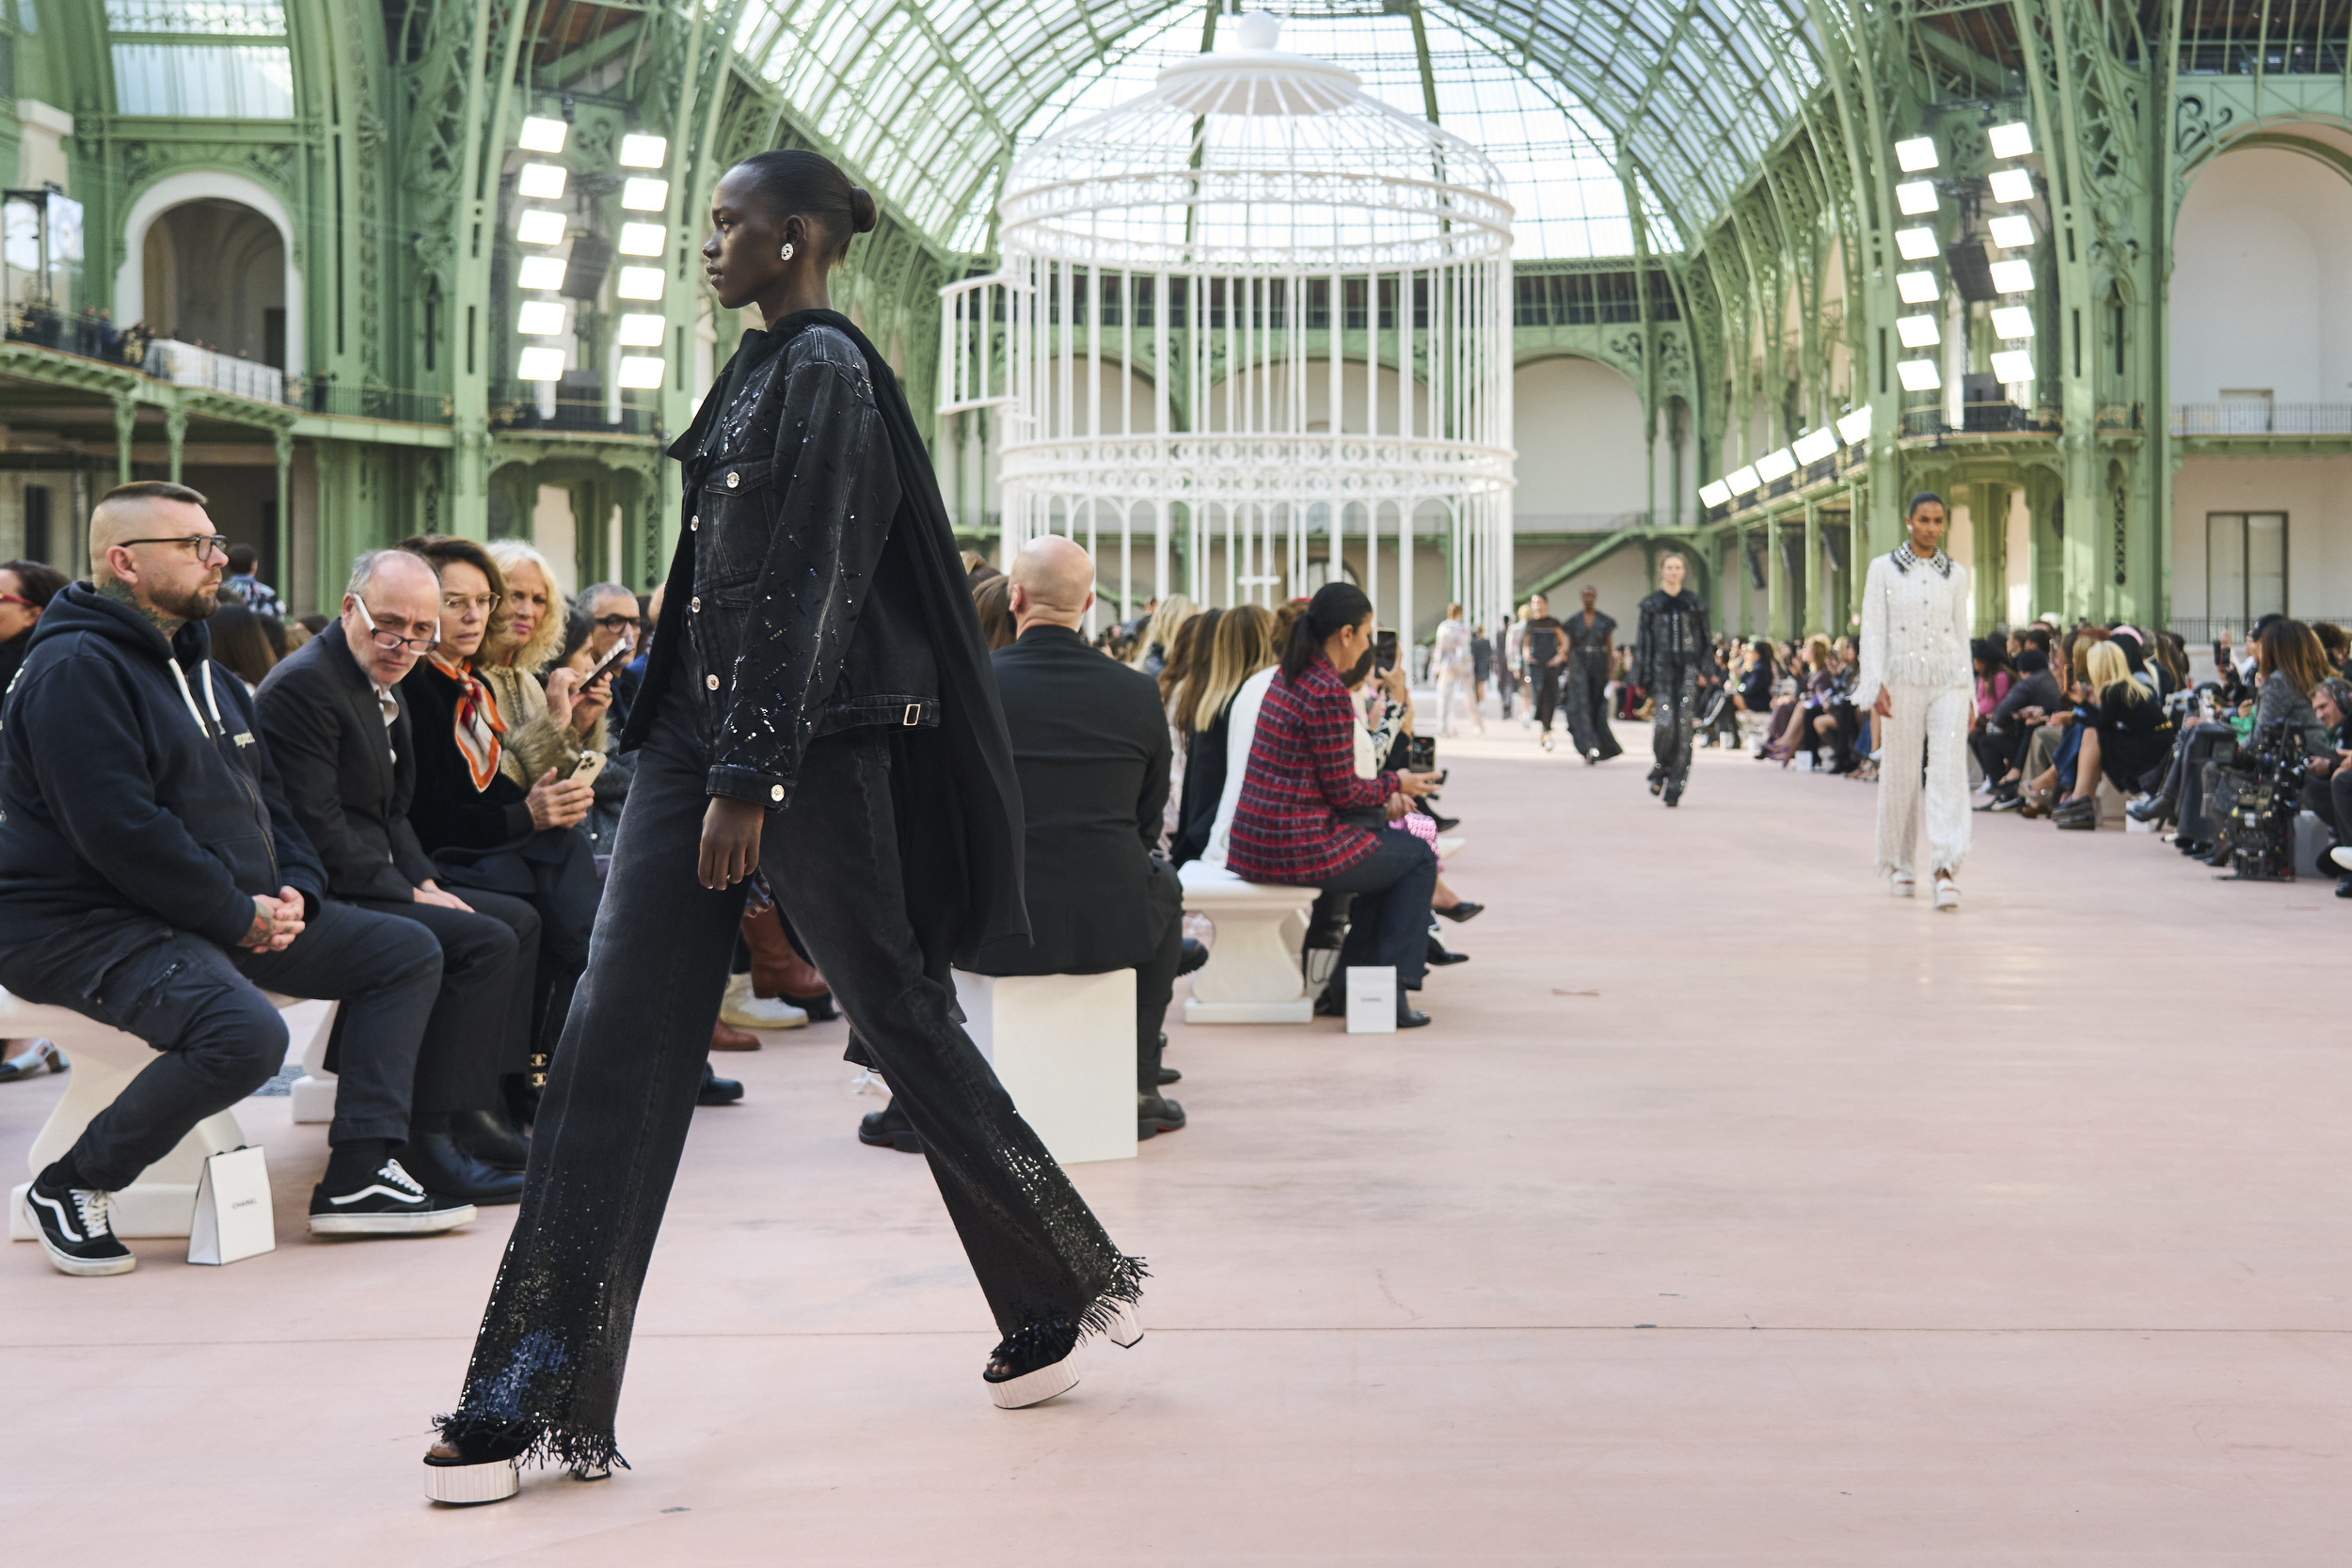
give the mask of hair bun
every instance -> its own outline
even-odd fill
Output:
[[[870,193],[863,187],[853,185],[850,190],[850,210],[855,231],[862,233],[873,230],[878,224],[879,214],[877,204]]]

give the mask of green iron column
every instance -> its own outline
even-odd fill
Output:
[[[167,478],[174,483],[181,483],[183,474],[183,456],[188,416],[176,394],[166,414],[166,429],[167,454]]]
[[[129,483],[132,478],[133,448],[136,420],[136,404],[128,391],[115,395],[114,404],[114,419],[118,457],[118,483]]]
[[[276,580],[283,587],[291,614],[296,596],[294,586],[291,504],[291,469],[294,448],[294,440],[290,430],[280,429],[274,434],[276,508],[273,547],[275,552],[274,569]]]
[[[1805,502],[1803,535],[1804,558],[1803,594],[1804,631],[1807,636],[1826,633],[1827,628],[1823,610],[1822,561],[1820,510],[1816,501],[1809,499]]]
[[[1788,608],[1787,576],[1779,546],[1779,518],[1769,513],[1764,519],[1763,530],[1767,576],[1767,589],[1765,628],[1767,635],[1776,640],[1786,636]]]

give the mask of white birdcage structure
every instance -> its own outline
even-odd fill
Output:
[[[1346,573],[1369,591],[1385,627],[1415,626],[1414,542],[1437,536],[1448,595],[1483,625],[1507,614],[1512,578],[1511,209],[1495,163],[1469,142],[1367,95],[1351,71],[1279,50],[1275,18],[1245,15],[1239,46],[1168,67],[1149,94],[1046,135],[1013,160],[999,205],[999,271],[943,289],[942,413],[992,409],[1005,558],[1042,532],[1077,538],[1096,558],[1098,597],[1139,608],[1136,542],[1149,539],[1151,594],[1184,591],[1199,604],[1275,603]],[[1102,546],[1116,539],[1116,578]]]

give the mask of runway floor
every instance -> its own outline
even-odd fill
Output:
[[[1168,1028],[1190,1128],[1073,1174],[1120,1243],[1152,1265],[1140,1348],[1091,1347],[1073,1395],[1021,1414],[990,1407],[977,1374],[994,1336],[921,1161],[859,1146],[839,1024],[812,1026],[721,1063],[749,1084],[744,1104],[700,1113],[641,1310],[619,1436],[634,1467],[599,1485],[535,1472],[503,1507],[439,1512],[421,1500],[418,1464],[432,1416],[450,1407],[513,1210],[437,1240],[324,1244],[301,1232],[325,1130],[290,1125],[283,1098],[242,1108],[276,1175],[280,1250],[224,1270],[187,1267],[176,1243],[142,1242],[130,1277],[66,1279],[24,1243],[0,1254],[0,1562],[34,1565],[1021,1564],[2132,1564],[2341,1563],[2352,1518],[2344,1458],[2352,1414],[2352,1224],[2344,1196],[2352,1052],[2328,992],[2352,919],[2328,884],[2225,885],[2152,839],[1980,816],[1959,915],[1891,899],[1870,875],[1870,790],[1704,752],[1683,808],[1665,812],[1642,788],[1646,735],[1628,727],[1629,757],[1593,768],[1511,732],[1444,746],[1467,845],[1448,875],[1490,911],[1454,935],[1474,961],[1432,977],[1425,1031],[1364,1038],[1312,1027]],[[0,1156],[13,1172],[64,1079],[0,1085]]]

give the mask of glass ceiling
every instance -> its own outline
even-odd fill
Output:
[[[1512,67],[1469,33],[1431,16],[1426,26],[1441,125],[1484,150],[1502,167],[1505,196],[1516,205],[1514,256],[1520,260],[1622,256],[1633,253],[1632,230],[1610,138],[1556,91]],[[1366,92],[1419,119],[1426,103],[1407,15],[1296,16],[1284,24],[1279,48],[1343,65],[1361,76]],[[1152,87],[1161,68],[1198,54],[1202,18],[1185,10],[1142,30],[1123,57],[1089,68],[1055,93],[1017,132],[1022,147],[1061,125],[1131,100]],[[974,214],[950,244],[968,251],[985,244],[984,214]],[[1670,249],[1673,230],[1654,205],[1647,214],[1652,246]]]
[[[1443,123],[1503,162],[1521,217],[1521,257],[1627,254],[1631,247],[1623,190],[1612,162],[1629,161],[1654,213],[1651,245],[1664,249],[1710,222],[1756,166],[1817,82],[1817,50],[1797,0],[1432,0],[1424,6]],[[746,0],[735,40],[748,69],[776,86],[790,117],[914,226],[954,250],[985,250],[989,212],[1012,148],[1071,114],[1107,106],[1139,90],[1169,57],[1197,51],[1203,6],[1135,0]],[[1387,13],[1405,0],[1288,0],[1283,47],[1335,58],[1362,73],[1369,90],[1417,114],[1422,106],[1408,15]]]

